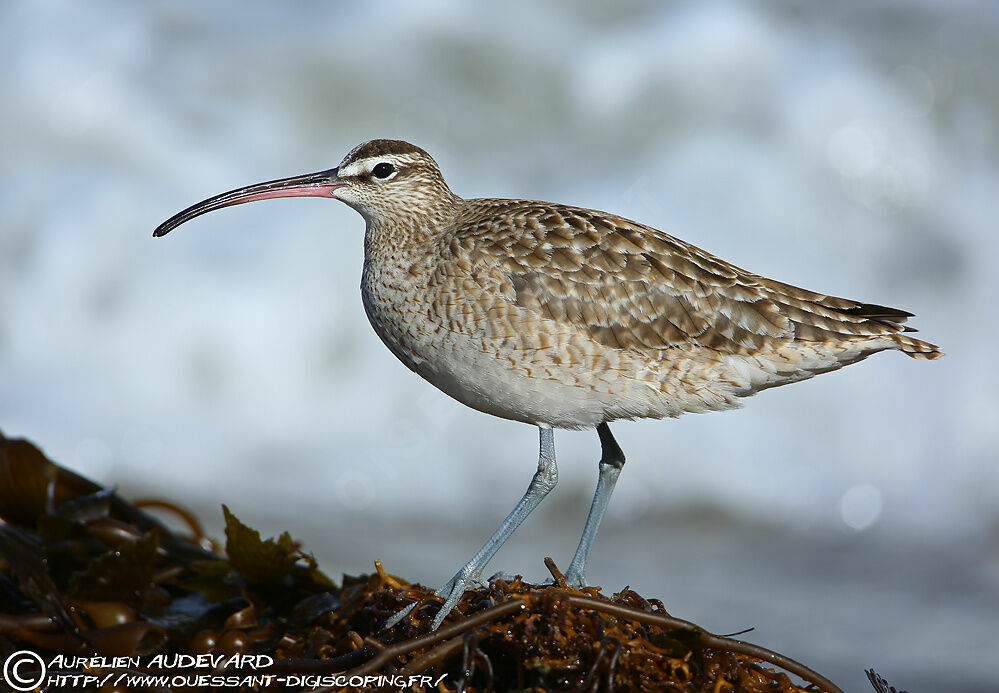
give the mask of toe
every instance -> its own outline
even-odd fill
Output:
[[[385,622],[382,627],[383,630],[389,630],[400,622],[414,609],[417,604],[414,602],[396,613]]]
[[[467,566],[453,576],[446,584],[436,591],[435,595],[445,598],[445,602],[432,622],[431,631],[435,631],[460,600],[466,591],[479,585],[478,575],[468,570]]]

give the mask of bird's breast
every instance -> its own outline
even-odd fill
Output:
[[[602,348],[564,324],[560,324],[515,305],[515,289],[508,275],[485,268],[474,269],[440,266],[390,265],[369,261],[362,276],[362,296],[368,318],[379,337],[403,363],[446,394],[471,407],[503,418],[566,427],[592,426],[607,418],[615,400],[642,401],[643,410],[653,391],[647,383],[619,378],[625,366],[621,352]]]
[[[362,275],[361,289],[362,301],[366,314],[373,329],[386,346],[410,369],[418,372],[423,363],[434,357],[434,342],[439,340],[437,325],[428,320],[427,299],[425,292],[420,289],[419,282],[401,267],[386,267],[366,261]]]

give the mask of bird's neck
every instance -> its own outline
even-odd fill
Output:
[[[434,205],[422,205],[411,213],[396,213],[387,218],[377,217],[367,218],[364,246],[366,264],[399,265],[408,266],[421,257],[427,257],[443,236],[452,228],[459,213],[461,200],[453,196]]]

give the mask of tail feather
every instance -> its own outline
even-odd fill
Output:
[[[911,312],[881,305],[817,294],[786,285],[769,282],[769,288],[779,287],[782,294],[798,301],[783,301],[775,291],[774,298],[789,315],[794,325],[796,338],[812,341],[829,340],[833,341],[883,337],[892,339],[900,351],[915,359],[932,360],[945,356],[938,346],[909,336],[917,330],[904,324],[907,319],[915,316]],[[866,354],[860,358],[886,347],[882,346]]]
[[[938,346],[921,340],[916,339],[900,333],[895,333],[892,337],[902,352],[913,358],[924,360],[934,360],[945,355]]]
[[[856,302],[854,305],[847,308],[836,308],[840,313],[875,321],[883,324],[887,326],[898,327],[910,317],[914,317],[913,313],[907,311],[874,304]]]

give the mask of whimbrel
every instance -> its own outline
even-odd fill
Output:
[[[625,458],[608,425],[617,419],[662,418],[735,407],[743,397],[852,364],[882,350],[896,349],[918,360],[942,357],[939,347],[911,337],[903,323],[911,312],[816,293],[753,274],[658,230],[612,214],[553,203],[510,199],[462,199],[451,192],[431,155],[405,141],[373,140],[354,148],[335,169],[237,188],[189,207],[155,229],[156,237],[205,212],[261,199],[296,196],[337,198],[357,210],[366,221],[361,291],[364,308],[377,335],[404,364],[451,397],[481,412],[538,426],[541,435],[538,468],[524,496],[480,550],[436,593],[445,600],[431,627],[437,628],[467,588],[477,583],[487,562],[557,483],[553,428],[596,428],[601,446],[597,486],[580,541],[565,575],[570,586],[585,586],[586,561]]]

